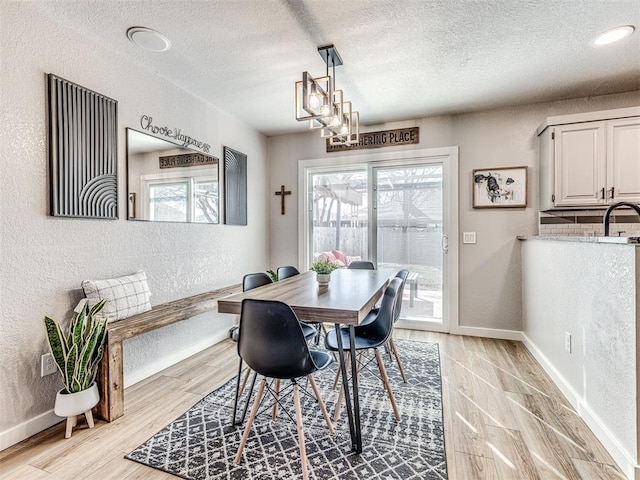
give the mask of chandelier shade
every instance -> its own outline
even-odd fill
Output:
[[[335,88],[335,67],[343,64],[342,60],[333,45],[318,47],[318,51],[326,64],[326,76],[315,78],[306,71],[302,73],[302,81],[296,82],[295,88],[296,100],[296,120],[301,121],[309,121],[309,129],[320,129],[322,138],[328,139],[331,145],[349,145],[359,142],[359,113],[352,110],[351,101],[345,101],[343,97],[343,91]],[[329,65],[333,70],[329,73]]]

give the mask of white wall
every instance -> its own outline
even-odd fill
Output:
[[[109,50],[54,23],[28,3],[3,2],[0,29],[1,60],[0,175],[0,449],[47,426],[57,419],[51,413],[56,391],[63,386],[57,374],[40,379],[39,359],[47,350],[42,319],[45,314],[59,320],[66,319],[81,296],[81,280],[107,278],[143,269],[148,273],[152,305],[241,282],[243,273],[266,269],[268,258],[266,188],[266,138],[255,130]],[[221,158],[223,144],[248,154],[248,226],[150,223],[126,221],[126,127],[139,128],[139,118],[144,114],[152,116],[157,124],[181,128],[183,132],[211,145],[211,154]],[[119,220],[64,219],[48,216],[48,195],[45,73],[52,73],[118,100]],[[224,337],[234,317],[209,313],[124,342],[126,384]]]
[[[459,146],[459,232],[477,231],[477,245],[460,245],[460,322],[465,333],[500,336],[521,330],[521,270],[520,249],[515,236],[525,234],[537,234],[538,224],[537,197],[537,138],[534,131],[547,116],[640,105],[640,91],[632,93],[521,106],[504,109],[450,116],[431,117],[416,120],[363,127],[362,131],[373,131],[412,126],[420,126],[420,145],[389,147],[384,151],[437,147]],[[269,231],[271,248],[270,261],[271,265],[298,264],[297,230],[297,161],[347,155],[343,152],[330,154],[324,151],[324,142],[317,132],[301,134],[272,137],[268,139],[269,175],[269,193],[272,197],[270,214],[272,220]],[[529,167],[529,201],[527,209],[486,209],[474,210],[471,205],[472,169],[522,165]],[[287,215],[279,215],[279,202],[273,201],[273,192],[279,190],[281,183],[293,191],[291,197],[287,197]],[[353,151],[358,156],[368,152],[373,158],[381,149]],[[361,112],[361,118],[366,122],[366,112]]]
[[[640,294],[640,259],[637,246],[548,240],[527,240],[522,242],[523,274],[523,328],[525,344],[538,360],[630,478],[637,461],[638,420],[637,415],[637,323]],[[571,353],[565,350],[565,331],[571,334]]]

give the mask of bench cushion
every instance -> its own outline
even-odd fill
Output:
[[[150,293],[145,272],[139,271],[134,274],[105,280],[86,280],[82,282],[82,287],[91,307],[103,299],[108,300],[104,308],[98,315],[102,318],[109,318],[112,322],[151,310]]]

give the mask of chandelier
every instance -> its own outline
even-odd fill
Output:
[[[344,100],[342,90],[335,89],[335,67],[344,64],[333,44],[319,47],[318,51],[326,64],[326,73],[324,77],[315,78],[305,71],[302,76],[302,81],[296,82],[296,120],[301,121],[309,121],[309,129],[319,129],[322,138],[328,138],[331,145],[351,145],[359,142],[359,112],[353,111],[351,102]],[[331,75],[329,70],[331,66]]]

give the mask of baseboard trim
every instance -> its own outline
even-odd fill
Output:
[[[0,451],[10,447],[58,423],[62,421],[63,419],[54,414],[53,409],[52,409],[28,420],[5,431],[0,433]]]
[[[125,372],[124,379],[124,387],[127,388],[153,375],[214,345],[228,338],[228,332],[226,329],[205,340],[182,350],[173,353],[141,368],[131,372]]]
[[[197,353],[226,339],[228,335],[227,329],[223,329],[222,331],[211,337],[205,340],[173,354],[143,368],[130,373],[125,376],[125,388],[134,384]],[[52,409],[0,433],[0,451],[10,447],[58,423],[64,419],[55,415]]]
[[[522,341],[525,347],[531,353],[567,399],[576,410],[580,416],[609,453],[628,479],[640,480],[640,465],[638,465],[631,455],[626,452],[623,447],[611,432],[584,400],[582,396],[577,392],[571,386],[539,348],[533,342],[523,331],[522,334]]]
[[[497,329],[477,327],[458,326],[453,326],[450,333],[460,335],[474,336],[487,338],[507,340],[522,341],[522,332],[513,330]]]

